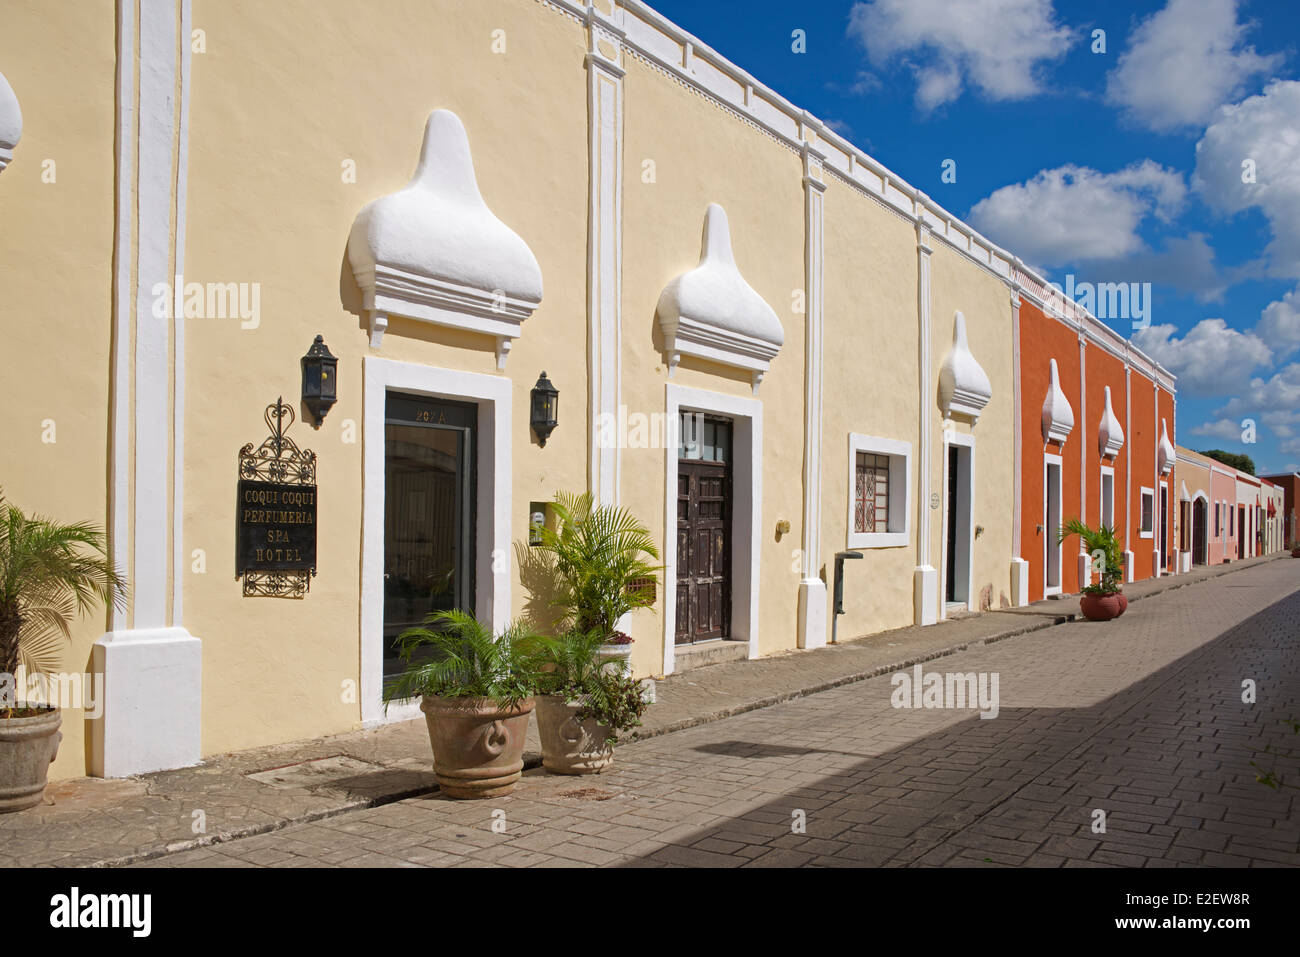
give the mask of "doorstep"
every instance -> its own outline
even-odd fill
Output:
[[[715,639],[709,641],[676,645],[674,652],[674,673],[681,673],[711,665],[747,660],[749,656],[749,642],[726,639]]]

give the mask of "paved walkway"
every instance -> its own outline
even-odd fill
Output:
[[[1258,560],[1127,586],[1133,606],[1124,618],[1107,626],[1075,625],[995,646],[991,643],[1049,628],[1073,615],[1078,603],[1051,601],[1014,612],[994,612],[924,628],[906,628],[830,648],[702,669],[659,682],[659,702],[649,710],[641,742],[620,748],[617,770],[594,779],[557,779],[538,772],[528,775],[518,794],[503,802],[515,824],[556,836],[560,826],[621,816],[632,799],[654,819],[654,803],[667,794],[691,794],[715,816],[743,799],[713,801],[706,792],[726,785],[731,765],[760,769],[766,782],[758,792],[807,776],[809,762],[861,762],[867,752],[789,744],[793,729],[780,725],[731,747],[736,727],[786,721],[791,708],[842,714],[843,700],[859,700],[867,687],[889,686],[884,676],[917,662],[953,655],[953,668],[970,656],[1003,656],[1016,663],[1055,645],[1058,635],[1077,629],[1122,637],[1140,621],[1163,619],[1139,600],[1212,577],[1217,580],[1152,603],[1181,609],[1222,606],[1216,596],[1224,589],[1293,589],[1300,581],[1300,564]],[[484,816],[483,803],[459,804],[435,798],[425,728],[420,720],[346,735],[220,756],[199,767],[120,781],[79,779],[51,786],[49,806],[0,818],[0,841],[11,865],[88,865],[146,860],[201,844],[204,848],[167,857],[165,863],[294,860],[320,864],[321,858],[291,852],[261,855],[265,860],[229,856],[234,850],[255,854],[264,842],[303,832],[302,824],[316,821],[318,839],[365,830],[373,814],[464,831],[463,822]],[[404,839],[423,859],[407,863],[472,862],[492,862],[471,850],[483,835],[432,848],[430,836],[392,835],[394,851]],[[701,829],[703,808],[681,806],[677,797],[658,809],[663,827],[637,838],[656,841],[671,859],[680,828]],[[643,857],[625,840],[620,851],[578,842],[585,850],[535,859],[603,864]],[[953,712],[887,711],[839,719],[884,730],[904,716],[955,721]],[[976,734],[1045,719],[1033,704],[1026,718],[973,723]],[[670,784],[692,765],[680,756],[696,753],[698,779],[688,782],[693,792]],[[1193,615],[1184,640],[1204,640],[1219,633]],[[558,816],[527,804],[531,801],[584,812]],[[325,841],[326,853],[352,865],[360,860]],[[1121,639],[1114,662],[1099,656],[1109,669],[1132,656]],[[507,832],[516,850],[532,850],[513,841],[530,835],[513,828]],[[731,715],[742,715],[717,726],[692,727]],[[765,768],[768,760],[793,762],[791,768]],[[812,819],[817,803],[808,799],[801,807]],[[1023,691],[1032,684],[1030,671],[1022,671]],[[1038,766],[1028,757],[1013,767],[1031,768]],[[488,845],[500,844],[502,836],[489,832]],[[900,729],[899,744],[916,730]],[[426,810],[435,809],[438,822],[429,821]],[[515,865],[532,859],[509,855]],[[873,746],[891,745],[888,734]],[[602,840],[603,823],[591,839]],[[1046,730],[1032,729],[1031,742]],[[1117,677],[1131,677],[1126,665]]]

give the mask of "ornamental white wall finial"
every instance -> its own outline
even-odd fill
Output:
[[[1046,397],[1042,409],[1042,429],[1044,440],[1064,444],[1075,424],[1071,406],[1060,386],[1058,367],[1055,359],[1050,359],[1050,379]]]
[[[1175,451],[1168,436],[1166,419],[1161,418],[1161,434],[1158,446],[1158,465],[1160,474],[1167,475],[1172,471],[1175,459]]]
[[[736,267],[726,213],[720,205],[710,204],[705,214],[699,266],[673,279],[661,293],[656,312],[663,333],[670,378],[683,354],[749,370],[754,391],[784,342],[784,332],[776,313],[747,282]]]
[[[1115,457],[1124,446],[1125,436],[1112,407],[1112,399],[1111,390],[1108,385],[1103,392],[1105,396],[1103,413],[1099,425],[1099,452],[1102,457]]]
[[[542,276],[538,262],[525,241],[491,212],[478,189],[467,133],[459,118],[452,111],[436,110],[427,119],[417,170],[406,188],[368,204],[356,217],[348,241],[348,257],[370,313],[371,346],[380,346],[389,314],[485,333],[497,339],[498,367],[502,367],[523,322],[536,309],[542,299]]]
[[[13,153],[22,135],[22,115],[17,98],[4,75],[0,72],[0,172],[12,161]]]
[[[940,369],[939,380],[940,403],[945,419],[957,415],[969,417],[972,424],[977,422],[980,414],[991,399],[992,392],[989,378],[969,349],[964,314],[957,310],[954,317],[953,344]]]

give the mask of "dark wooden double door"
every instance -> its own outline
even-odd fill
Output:
[[[731,484],[728,466],[723,462],[682,460],[678,464],[678,489],[676,643],[681,644],[728,637],[730,632],[731,584]]]

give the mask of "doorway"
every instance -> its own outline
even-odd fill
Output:
[[[677,558],[675,644],[685,644],[731,637],[731,553],[733,504],[731,470],[733,425],[730,419],[683,411],[680,419],[677,476]]]
[[[1192,558],[1194,566],[1207,564],[1208,538],[1207,531],[1208,512],[1206,499],[1199,498],[1193,501],[1191,510],[1192,516]]]
[[[1062,544],[1057,540],[1061,523],[1062,501],[1061,468],[1061,458],[1051,455],[1045,462],[1045,506],[1043,531],[1045,555],[1045,595],[1059,594],[1061,589]]]
[[[1169,529],[1168,486],[1163,483],[1160,488],[1160,507],[1159,522],[1160,526],[1159,547],[1159,559],[1160,569],[1158,574],[1162,574],[1168,570],[1168,551],[1170,531]]]
[[[386,396],[383,609],[383,678],[387,680],[402,669],[397,639],[405,630],[423,624],[429,613],[457,609],[474,612],[475,579],[476,450],[478,409],[476,405],[390,391]]]
[[[950,433],[945,440],[945,486],[944,595],[945,604],[969,607],[972,539],[972,503],[973,487],[972,478],[973,448],[968,437]]]
[[[1244,506],[1238,506],[1237,523],[1237,555],[1238,559],[1244,559],[1246,552],[1246,532],[1245,527],[1246,515]]]

